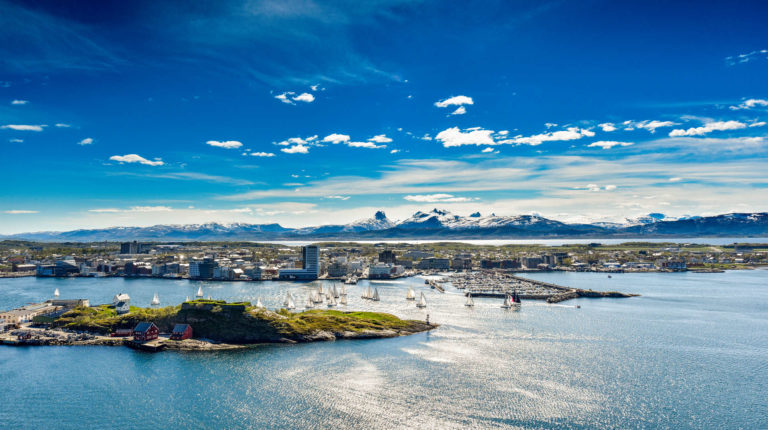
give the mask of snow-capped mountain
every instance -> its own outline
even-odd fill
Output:
[[[446,210],[434,209],[427,212],[420,211],[399,222],[393,222],[380,210],[372,218],[360,220],[347,224],[297,228],[287,228],[278,224],[216,223],[181,225],[159,225],[148,227],[120,227],[54,232],[25,233],[2,237],[6,239],[19,239],[49,241],[124,241],[129,240],[152,241],[219,240],[242,241],[293,239],[297,238],[322,240],[345,239],[423,238],[441,239],[462,238],[527,238],[586,237],[590,238],[613,237],[634,238],[655,237],[738,236],[768,236],[768,213],[734,213],[707,217],[687,216],[672,219],[661,214],[655,214],[628,220],[624,223],[599,222],[595,223],[567,223],[549,219],[538,215],[498,216],[494,214],[484,216],[478,212],[465,216],[455,215]]]

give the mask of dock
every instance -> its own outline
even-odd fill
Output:
[[[134,349],[150,352],[158,352],[166,348],[164,343],[166,339],[159,338],[150,341],[142,342],[127,339],[124,341],[124,345]]]

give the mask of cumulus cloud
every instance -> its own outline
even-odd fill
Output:
[[[309,147],[302,144],[296,144],[296,145],[286,148],[282,148],[281,151],[285,153],[292,154],[307,154],[309,151]]]
[[[743,129],[747,127],[747,124],[737,121],[732,120],[728,121],[717,121],[705,123],[704,126],[685,129],[678,129],[672,130],[669,134],[670,137],[688,136],[698,136],[707,134],[716,131],[722,131]]]
[[[315,100],[315,96],[309,93],[303,93],[292,98],[292,100],[297,101],[299,101],[309,103],[313,102]]]
[[[616,146],[630,146],[634,144],[633,142],[608,141],[596,141],[587,146],[590,147],[599,147],[605,149],[609,149]]]
[[[115,155],[110,157],[109,159],[115,161],[122,163],[139,163],[144,165],[155,166],[161,166],[165,164],[160,159],[156,159],[153,161],[146,159],[136,154],[128,154],[126,155]]]
[[[488,148],[484,148],[481,152],[486,153],[490,153],[495,151],[494,148],[490,147],[486,147]]]
[[[348,135],[333,133],[323,138],[322,142],[329,142],[334,144],[343,143],[350,141],[350,136]]]
[[[2,212],[6,214],[32,214],[39,213],[39,211],[29,210],[6,210]]]
[[[487,130],[480,128],[474,128],[466,129],[463,131],[457,127],[453,127],[442,131],[434,138],[442,143],[444,147],[453,147],[467,145],[481,145],[485,146],[490,145],[497,145],[492,136],[494,130]]]
[[[544,142],[553,141],[567,141],[580,139],[584,137],[593,137],[595,133],[587,129],[581,129],[577,127],[570,127],[565,130],[562,130],[549,133],[544,133],[525,137],[523,136],[517,136],[511,139],[500,142],[503,143],[507,143],[526,144],[534,146],[539,145]]]
[[[350,147],[362,148],[375,149],[384,148],[387,146],[385,145],[378,145],[377,146],[375,142],[369,141],[363,142],[350,141],[345,143]]]
[[[388,137],[384,134],[380,134],[382,135],[377,135],[367,140],[378,143],[389,143],[393,141],[392,139]]]
[[[29,101],[25,100],[14,100],[10,103],[13,105],[25,105],[29,103]]]
[[[466,113],[467,112],[465,107],[463,106],[459,106],[456,110],[451,113],[450,115],[462,115]]]
[[[83,139],[76,144],[81,145],[89,145],[93,143],[95,139],[91,138],[85,138]]]
[[[289,104],[294,104],[292,100],[289,99],[289,96],[293,95],[295,93],[291,92],[284,92],[274,97],[284,103]]]
[[[395,154],[401,152],[401,150],[399,149],[392,149],[390,152],[390,154]]]
[[[0,126],[0,128],[5,129],[10,129],[18,131],[32,131],[41,132],[46,125],[27,125],[11,124]]]
[[[243,145],[241,142],[237,141],[219,141],[211,140],[206,142],[207,145],[228,149],[233,149],[242,147]]]
[[[616,126],[612,123],[603,123],[598,125],[604,132],[611,132],[617,130]]]
[[[454,106],[473,105],[474,103],[472,98],[464,95],[460,95],[452,97],[439,101],[434,104],[436,107],[445,108],[450,106]]]
[[[449,194],[440,194],[418,195],[407,195],[403,198],[409,201],[425,203],[450,203],[467,202],[471,201],[476,200],[476,198],[462,197],[457,197],[453,195]]]
[[[762,99],[748,99],[738,105],[730,106],[729,109],[734,110],[746,110],[751,109],[757,107],[764,107],[768,106],[768,100]]]
[[[655,133],[657,128],[670,127],[678,124],[671,121],[645,120],[647,121],[633,122],[632,126],[639,129],[645,129],[651,132],[651,133]]]
[[[250,156],[261,157],[274,157],[275,155],[274,153],[268,152],[253,152],[249,154]]]

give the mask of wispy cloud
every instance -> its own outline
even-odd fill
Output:
[[[274,157],[275,155],[274,153],[268,152],[253,152],[249,154],[250,156],[261,157]]]
[[[748,124],[733,120],[728,121],[714,121],[706,123],[700,127],[694,127],[686,129],[678,129],[672,130],[669,134],[670,137],[685,136],[700,136],[716,131],[738,130],[746,128]]]
[[[109,160],[116,161],[122,163],[139,163],[144,165],[155,166],[161,166],[165,163],[160,159],[155,159],[153,162],[147,159],[136,154],[128,154],[126,155],[115,155],[110,157]]]
[[[747,110],[752,109],[756,107],[764,107],[768,106],[768,100],[762,99],[748,99],[737,105],[731,106],[730,105],[729,109],[734,110]]]
[[[16,99],[11,102],[12,105],[25,105],[29,103],[29,101],[25,100],[20,100]]]
[[[46,125],[29,125],[11,124],[0,126],[1,129],[9,129],[19,131],[32,131],[39,132],[43,131],[43,130]]]
[[[439,194],[421,195],[405,195],[403,199],[414,202],[429,203],[449,203],[468,202],[476,199],[477,198],[462,197],[458,197],[450,194],[446,194],[438,193]]]
[[[726,65],[732,66],[749,62],[758,59],[768,59],[768,50],[764,49],[752,51],[748,53],[731,56],[725,58]]]
[[[608,149],[612,148],[616,146],[630,146],[634,144],[633,142],[608,141],[599,141],[591,143],[587,147],[599,147],[603,149]]]
[[[454,96],[434,103],[435,107],[445,108],[450,106],[454,106],[473,105],[474,103],[473,99],[470,97],[462,95]]]
[[[6,210],[2,212],[6,214],[34,214],[39,213],[39,211],[31,210]]]
[[[85,138],[80,141],[76,143],[79,145],[89,145],[93,143],[95,139],[91,138]]]

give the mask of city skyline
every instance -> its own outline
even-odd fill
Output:
[[[48,230],[213,222],[279,223],[289,227],[348,223],[383,210],[393,219],[405,219],[418,210],[444,208],[458,214],[511,215],[535,213],[563,221],[615,221],[655,212],[675,216],[768,211],[765,174],[768,101],[766,28],[756,19],[764,4],[629,2],[548,3],[470,2],[449,5],[439,2],[200,2],[186,7],[146,2],[87,9],[77,3],[0,1],[0,54],[0,164],[6,184],[0,197],[0,234]]]

